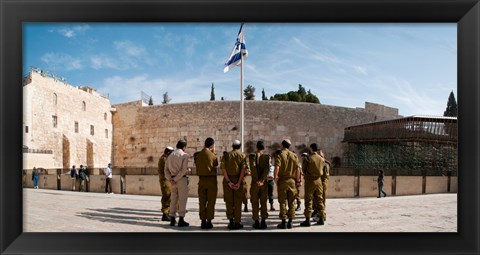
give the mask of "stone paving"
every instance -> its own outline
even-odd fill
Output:
[[[457,193],[408,196],[389,196],[385,198],[343,198],[327,199],[327,220],[323,226],[315,225],[308,227],[301,227],[299,223],[304,220],[302,202],[302,211],[297,210],[292,229],[277,229],[276,225],[280,222],[278,218],[278,201],[274,201],[277,211],[269,211],[270,216],[267,221],[268,228],[264,230],[252,229],[251,204],[249,204],[250,212],[242,212],[242,221],[244,228],[240,230],[228,230],[225,212],[225,204],[223,199],[217,199],[215,218],[213,222],[214,228],[209,230],[201,230],[198,212],[198,198],[188,198],[186,221],[190,223],[189,227],[182,228],[169,226],[169,222],[161,222],[160,196],[151,196],[116,194],[90,193],[25,188],[23,193],[24,213],[24,232],[177,232],[308,232],[457,232]]]

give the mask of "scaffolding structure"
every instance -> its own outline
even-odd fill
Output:
[[[387,174],[404,175],[427,175],[431,176],[452,175],[457,175],[458,164],[457,149],[457,117],[412,116],[393,120],[365,124],[346,128],[343,142],[346,143],[344,162],[345,167],[355,169],[362,172],[361,175],[376,175],[379,169],[383,169]]]

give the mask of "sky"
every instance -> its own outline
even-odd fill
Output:
[[[275,94],[298,90],[299,84],[317,96],[322,104],[353,108],[364,107],[365,102],[382,104],[399,109],[399,114],[404,116],[419,115],[443,115],[451,91],[457,96],[457,29],[455,23],[387,24],[375,23],[245,23],[245,39],[248,56],[244,64],[244,88],[251,84],[255,89],[255,100],[261,100],[263,89],[268,98]],[[164,93],[168,93],[172,103],[209,101],[213,82],[216,100],[240,100],[240,67],[236,67],[226,73],[222,70],[232,50],[240,27],[240,23],[23,23],[23,74],[27,74],[34,66],[64,78],[73,86],[90,86],[109,98],[112,104],[117,104],[140,100],[142,91],[152,97],[154,104],[161,104]]]

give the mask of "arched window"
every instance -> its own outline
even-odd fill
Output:
[[[83,111],[86,111],[86,105],[85,101],[82,101],[83,109]]]
[[[53,105],[57,105],[57,94],[55,93],[53,93]]]

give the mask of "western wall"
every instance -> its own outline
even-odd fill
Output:
[[[231,150],[231,144],[236,139],[240,140],[240,101],[212,101],[155,105],[148,105],[140,101],[113,105],[113,163],[115,167],[130,167],[147,168],[156,167],[159,158],[166,146],[175,147],[177,141],[182,138],[187,141],[187,152],[192,156],[194,152],[202,149],[204,141],[208,136],[216,139],[216,149],[219,156],[226,150]],[[318,143],[326,155],[327,159],[334,161],[337,165],[341,164],[344,150],[342,142],[344,135],[344,129],[349,126],[383,120],[398,118],[398,109],[392,108],[377,104],[365,102],[365,108],[351,108],[318,104],[277,101],[244,101],[244,151],[248,153],[255,151],[256,140],[263,139],[267,148],[267,152],[271,153],[280,148],[281,141],[286,138],[292,141],[292,149],[299,155],[312,143]],[[189,164],[194,168],[192,159]]]

